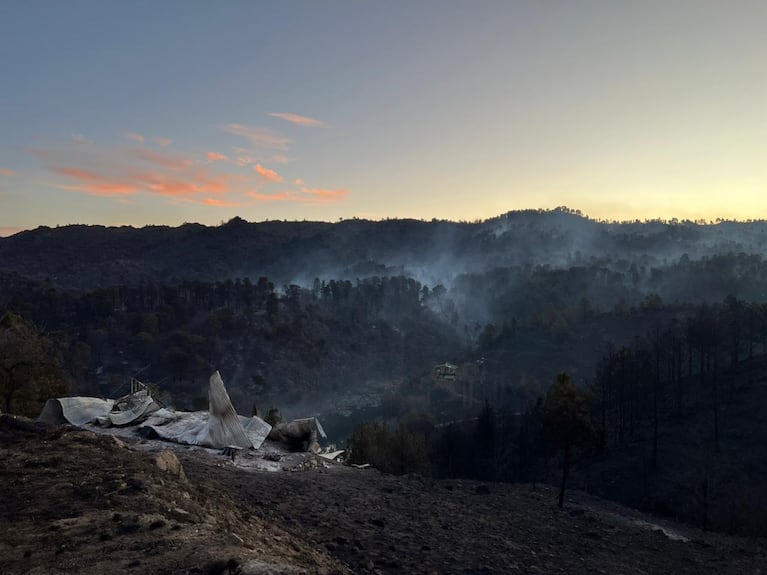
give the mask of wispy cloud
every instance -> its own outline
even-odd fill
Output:
[[[287,121],[293,124],[306,127],[322,127],[326,125],[324,122],[308,117],[292,113],[273,113],[268,114],[269,116],[279,118]]]
[[[253,202],[235,202],[222,200],[215,198],[211,198],[209,197],[199,202],[205,205],[215,207],[236,207],[238,208],[251,206]]]
[[[265,202],[290,202],[311,205],[342,201],[346,196],[347,190],[309,187],[303,180],[288,176],[268,166],[290,161],[286,154],[278,150],[256,146],[236,148],[230,155],[211,150],[193,154],[147,145],[120,145],[116,142],[111,145],[83,146],[69,140],[59,147],[25,150],[40,161],[54,177],[47,185],[63,190],[111,199],[116,202],[136,204],[152,196],[165,198],[170,203],[216,208],[241,208],[252,207]],[[249,139],[250,143],[267,141],[270,146],[287,146],[290,140],[272,132],[266,140],[260,130],[237,124],[232,132]],[[0,168],[0,176],[15,176],[16,172],[8,168]],[[265,189],[279,185],[284,189],[266,193]],[[152,139],[145,139],[146,144],[157,143]]]
[[[143,143],[145,142],[145,138],[143,135],[135,133],[129,132],[127,132],[123,134],[125,138],[138,143]]]
[[[283,181],[283,177],[276,172],[270,169],[264,167],[259,163],[254,166],[254,171],[267,181],[274,183],[278,183]]]
[[[72,143],[84,145],[90,145],[94,142],[83,135],[83,134],[76,133],[71,135]]]
[[[163,147],[165,147],[170,146],[173,142],[173,140],[169,138],[159,137],[154,137],[153,140],[155,143]]]
[[[224,194],[228,191],[227,176],[223,175],[212,176],[201,170],[196,170],[178,177],[174,177],[160,172],[153,172],[133,173],[132,177],[145,189],[153,193],[174,197],[191,197],[205,193]]]
[[[320,204],[337,202],[343,200],[349,192],[343,189],[326,189],[302,187],[299,191],[292,190],[288,190],[271,193],[265,193],[258,190],[250,191],[247,195],[255,200],[265,202],[295,202],[307,204]]]
[[[18,175],[18,172],[15,171],[10,169],[4,168],[0,168],[0,175],[4,176],[13,177]]]
[[[62,189],[77,191],[99,196],[114,197],[138,194],[144,192],[175,198],[192,198],[205,194],[224,194],[228,192],[230,176],[222,174],[211,174],[200,168],[183,173],[174,175],[158,171],[136,171],[129,168],[127,172],[107,173],[73,167],[54,167],[52,172],[67,177],[70,183],[55,185]]]
[[[65,176],[76,183],[69,185],[60,185],[61,188],[76,191],[80,191],[94,195],[105,196],[113,196],[130,195],[138,193],[141,189],[135,183],[108,176],[91,171],[73,167],[56,167],[52,170],[58,174]]]
[[[332,189],[314,188],[302,187],[301,189],[302,193],[314,203],[327,203],[339,201],[346,197],[348,194],[348,190],[344,189]]]
[[[248,140],[252,146],[269,149],[286,151],[294,141],[274,131],[264,128],[244,125],[242,124],[232,123],[223,127],[224,131],[233,135],[239,136]]]
[[[192,159],[176,154],[168,153],[164,151],[162,152],[145,148],[131,148],[130,150],[133,155],[147,162],[157,165],[175,169],[182,169],[190,166],[194,163]]]
[[[259,191],[252,191],[247,193],[247,196],[257,201],[264,202],[294,201],[297,200],[295,192],[286,191],[271,193],[263,193]]]

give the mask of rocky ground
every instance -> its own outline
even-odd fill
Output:
[[[110,436],[71,428],[52,428],[0,415],[0,574],[202,573],[283,574],[314,573],[470,573],[741,574],[767,573],[767,542],[710,534],[666,523],[574,492],[565,510],[558,510],[551,488],[384,476],[373,470],[361,470],[329,463],[310,455],[288,455],[273,448],[240,455],[235,463],[213,451]]]

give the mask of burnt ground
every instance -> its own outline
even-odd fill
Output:
[[[469,573],[742,574],[767,573],[767,543],[763,540],[716,535],[662,522],[612,504],[574,492],[565,511],[556,508],[554,491],[548,487],[431,480],[413,476],[393,477],[328,463],[307,455],[302,465],[289,465],[285,471],[270,472],[244,468],[210,451],[187,449],[154,451],[89,431],[47,427],[0,415],[0,573],[58,574],[63,573],[252,573]]]

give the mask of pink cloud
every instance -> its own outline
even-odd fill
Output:
[[[145,138],[143,135],[135,133],[128,132],[123,134],[123,136],[127,139],[134,141],[134,142],[143,143],[145,142]]]
[[[220,161],[224,161],[228,159],[225,155],[218,153],[210,151],[206,154],[208,160],[212,162]]]
[[[303,180],[300,178],[298,178],[294,180],[294,184],[299,186],[303,185]]]
[[[274,183],[283,182],[283,177],[276,172],[267,168],[265,168],[260,164],[256,164],[253,169],[257,173],[267,181]]]
[[[91,171],[73,167],[58,167],[53,169],[54,172],[67,177],[76,182],[74,185],[63,185],[62,188],[102,196],[116,196],[137,194],[141,188],[132,182],[108,177]]]
[[[294,141],[276,132],[264,128],[248,126],[234,123],[223,127],[225,132],[245,138],[255,147],[279,150],[287,150]]]
[[[173,140],[169,138],[160,137],[156,137],[152,139],[154,142],[163,147],[166,147],[172,144]]]
[[[181,169],[191,166],[193,164],[192,160],[183,157],[177,154],[172,154],[165,152],[161,152],[144,148],[132,148],[130,153],[143,160],[150,163],[168,168]]]
[[[308,127],[319,127],[326,126],[324,122],[308,117],[292,113],[268,113],[269,116],[283,119],[293,124]]]
[[[0,168],[0,175],[11,177],[16,176],[19,174],[17,172],[10,169],[4,168]]]

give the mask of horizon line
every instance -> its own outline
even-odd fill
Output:
[[[175,225],[169,224],[145,224],[141,225],[129,224],[71,223],[53,225],[41,224],[35,227],[0,226],[0,238],[8,238],[20,233],[44,229],[53,229],[82,226],[92,227],[141,229],[155,227],[177,228],[187,225],[197,225],[207,227],[221,227],[238,220],[250,224],[279,223],[323,223],[332,225],[350,221],[358,221],[378,223],[392,221],[413,221],[425,223],[449,223],[463,225],[479,225],[517,214],[534,214],[539,215],[559,213],[580,218],[590,222],[605,225],[651,224],[712,226],[724,223],[733,223],[742,224],[767,222],[764,218],[750,218],[746,219],[718,218],[711,219],[701,218],[694,219],[673,217],[669,218],[657,217],[652,218],[616,219],[592,217],[578,209],[572,209],[565,206],[558,206],[554,208],[522,208],[510,210],[488,218],[462,219],[455,219],[434,217],[429,219],[416,217],[386,216],[377,218],[356,216],[340,217],[336,220],[275,218],[260,220],[248,220],[240,216],[235,216],[216,225],[187,221]]]

